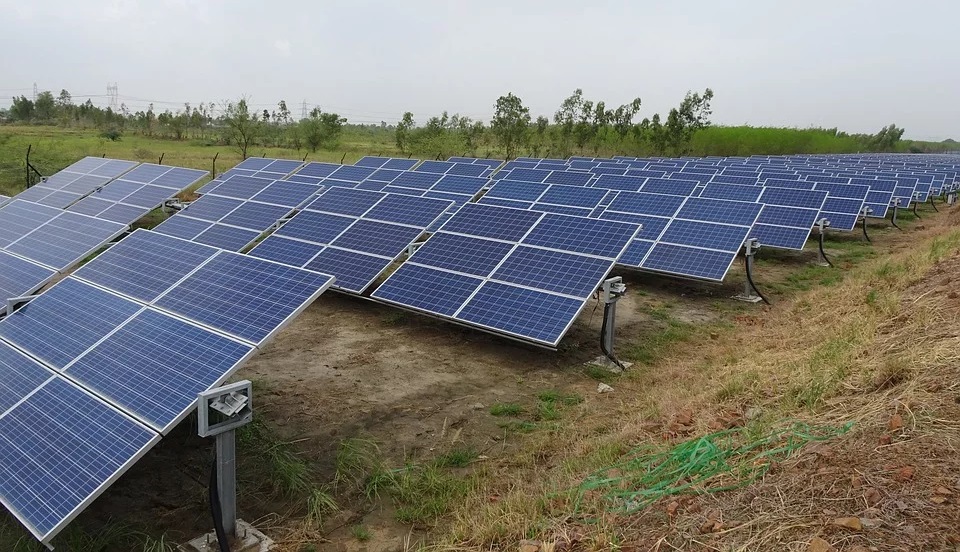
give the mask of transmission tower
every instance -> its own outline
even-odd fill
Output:
[[[109,100],[108,106],[113,112],[117,112],[119,108],[118,93],[118,85],[116,82],[112,84],[108,83],[107,88],[107,93]]]
[[[35,103],[37,98],[38,92],[38,87],[36,83],[34,83],[33,86],[33,100]]]
[[[307,102],[305,98],[302,103],[301,114],[301,120],[307,118],[308,116],[307,106]]]

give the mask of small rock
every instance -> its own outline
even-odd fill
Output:
[[[707,519],[700,527],[699,530],[701,534],[705,534],[710,533],[717,532],[721,530],[723,526],[721,522],[715,520],[711,520]]]
[[[486,408],[484,404],[479,402],[470,404],[468,408],[472,410],[482,410]]]
[[[890,445],[892,441],[892,439],[890,435],[885,434],[880,437],[878,441],[880,446],[883,446]]]
[[[752,407],[747,409],[743,416],[748,420],[753,420],[758,418],[763,414],[762,409],[756,407]]]
[[[944,496],[940,495],[935,495],[929,500],[935,504],[943,504],[948,501],[948,498]]]
[[[838,512],[834,510],[830,509],[823,509],[822,512],[825,515],[829,516],[833,516],[837,515]]]
[[[675,516],[680,505],[678,501],[673,501],[666,506],[666,511],[670,517]]]
[[[814,537],[809,543],[807,548],[807,552],[836,552],[836,548],[831,545],[830,543],[819,537]]]
[[[860,519],[862,526],[868,529],[873,528],[879,527],[882,523],[882,521],[878,519],[873,519],[866,517]]]
[[[519,552],[541,552],[541,545],[540,541],[526,540],[520,541]]]
[[[957,299],[960,295],[956,291],[952,291],[948,293],[947,296],[950,299]]]
[[[863,525],[859,517],[841,517],[835,519],[832,524],[847,528],[856,531],[860,531],[863,529]]]
[[[899,414],[894,414],[890,419],[888,423],[888,430],[892,432],[900,430],[904,427],[904,422],[902,416]]]
[[[878,490],[874,488],[867,488],[864,493],[864,498],[867,505],[872,507],[876,505],[882,500],[882,496]]]
[[[900,531],[904,533],[909,535],[913,535],[916,534],[916,530],[915,526],[911,525],[905,525],[900,527]]]
[[[709,336],[711,340],[715,340],[719,339],[719,333],[717,332],[710,332]]]
[[[602,383],[599,383],[597,388],[597,392],[602,394],[605,393],[609,393],[615,390],[614,389],[614,388],[606,384],[601,382]]]
[[[894,477],[898,481],[902,482],[911,480],[915,474],[915,469],[911,466],[904,466],[898,470]]]
[[[941,486],[940,486],[935,490],[936,494],[945,495],[952,495],[953,493],[951,490],[945,487]]]
[[[684,409],[674,414],[674,421],[678,424],[688,426],[693,424],[693,414],[691,409]]]

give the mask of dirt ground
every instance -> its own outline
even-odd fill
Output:
[[[480,455],[495,456],[522,444],[523,437],[505,432],[488,410],[493,403],[530,403],[539,391],[557,389],[585,396],[596,395],[597,381],[584,373],[583,363],[597,356],[603,305],[589,304],[556,353],[405,312],[358,297],[326,293],[239,372],[235,378],[255,381],[255,410],[281,440],[292,443],[323,479],[332,479],[336,449],[343,438],[363,436],[378,442],[385,457],[398,464],[409,458],[428,457],[455,441],[470,444]],[[190,417],[82,514],[79,523],[88,528],[119,520],[163,532],[180,542],[211,530],[206,492],[213,442],[198,439]],[[640,274],[623,274],[629,293],[618,305],[618,335],[621,343],[638,342],[659,323],[651,312],[667,305],[673,318],[694,324],[724,321],[736,325],[776,314],[776,306],[748,305],[729,299],[741,290],[743,275],[739,260],[723,286],[711,285]],[[388,510],[354,513],[347,508],[315,550],[399,550],[411,529],[393,520]],[[239,516],[267,527],[281,527],[298,513],[280,498],[244,493],[242,479]],[[760,286],[807,268],[816,257],[816,244],[811,241],[803,253],[762,252],[756,280]],[[878,252],[909,247],[910,236],[874,222],[870,230]],[[362,546],[349,536],[346,526],[362,520],[377,537]],[[856,233],[828,242],[828,253],[862,239]],[[244,457],[240,463],[261,461]]]

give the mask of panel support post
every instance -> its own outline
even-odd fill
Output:
[[[818,242],[818,264],[821,266],[827,266],[832,267],[833,265],[827,257],[824,250],[824,241],[826,230],[830,225],[830,221],[824,218],[817,222],[819,231]]]
[[[919,219],[918,206],[919,201],[917,197],[915,195],[913,203],[912,201],[913,208],[912,210],[914,215]]]
[[[935,202],[935,198],[933,194],[931,194],[930,197],[930,203],[934,210],[934,211],[939,212],[939,210],[936,205]]]
[[[862,214],[862,229],[864,237],[868,242],[872,243],[872,241],[868,234],[867,229],[867,223],[868,215],[873,211],[868,207],[864,207]]]
[[[626,289],[621,277],[612,277],[603,282],[600,289],[600,300],[604,305],[603,321],[601,326],[600,345],[602,355],[587,364],[601,367],[616,373],[621,373],[629,367],[632,363],[624,363],[617,359],[614,353],[616,318],[616,304],[619,299],[624,296]]]
[[[228,536],[233,538],[237,537],[236,530],[236,457],[235,440],[236,430],[232,429],[216,435],[217,477],[217,483],[223,529]]]
[[[892,207],[891,224],[897,229],[902,231],[902,229],[897,223],[898,213],[900,204],[900,200],[896,199]]]
[[[734,296],[733,298],[740,301],[752,303],[757,303],[765,300],[759,293],[752,281],[752,272],[755,253],[760,247],[759,241],[755,238],[748,238],[744,244],[744,257],[745,273],[744,289],[742,293]]]

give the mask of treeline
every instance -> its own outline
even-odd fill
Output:
[[[455,154],[512,158],[521,155],[545,157],[632,155],[638,156],[733,155],[908,151],[944,151],[954,146],[902,141],[903,129],[891,124],[873,135],[845,133],[836,129],[780,129],[745,127],[714,127],[711,121],[714,93],[709,87],[702,92],[688,92],[677,106],[665,113],[640,118],[642,99],[613,107],[602,100],[588,99],[579,88],[561,102],[552,117],[533,117],[519,96],[509,93],[496,99],[493,118],[488,122],[445,112],[419,123],[412,112],[405,112],[396,125],[349,125],[344,117],[314,109],[305,119],[296,120],[282,99],[274,110],[253,110],[245,99],[220,103],[184,104],[182,109],[157,112],[151,103],[146,110],[132,112],[123,104],[117,112],[93,105],[90,99],[77,106],[66,89],[56,96],[45,90],[34,101],[24,96],[16,97],[8,110],[0,110],[0,119],[14,123],[49,124],[100,129],[102,137],[119,141],[126,132],[174,140],[199,139],[211,144],[233,146],[244,158],[251,147],[280,147],[299,150],[337,149],[344,131],[352,131],[359,139],[380,144],[393,143],[400,154],[444,158]]]
[[[102,137],[112,140],[121,140],[124,133],[133,132],[149,137],[177,140],[193,139],[210,140],[219,144],[235,147],[245,159],[250,146],[286,147],[298,150],[335,149],[347,120],[335,113],[326,113],[317,108],[311,111],[306,119],[294,120],[285,101],[280,101],[275,110],[252,110],[245,98],[220,104],[209,103],[192,106],[187,102],[182,109],[174,111],[168,109],[158,113],[152,103],[144,110],[132,112],[122,103],[118,111],[96,106],[89,100],[79,105],[75,105],[68,90],[62,90],[57,97],[48,91],[40,92],[34,101],[24,96],[14,98],[10,109],[0,112],[0,120],[23,124],[47,124],[100,129]]]

